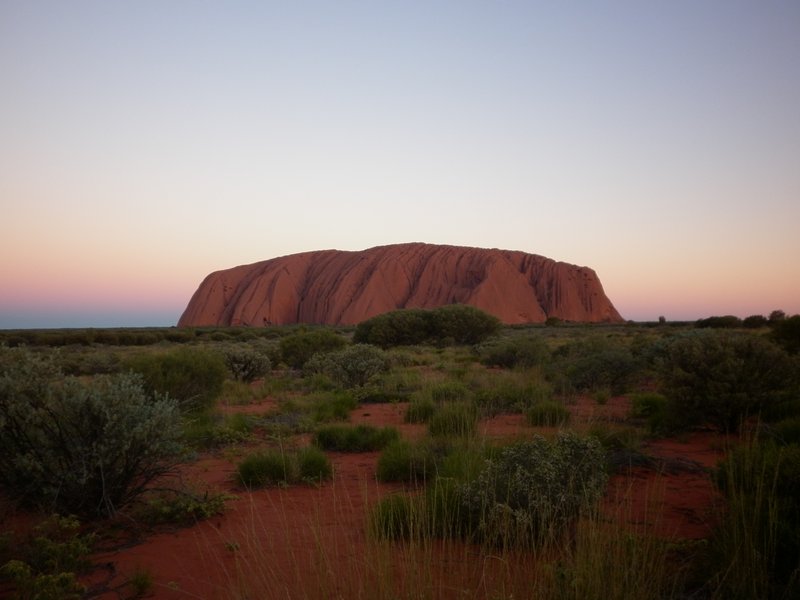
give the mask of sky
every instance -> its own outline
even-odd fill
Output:
[[[690,320],[722,314],[800,314],[800,1],[712,0],[574,2],[458,1],[271,2],[152,0],[0,0],[0,328],[147,326],[173,326],[203,278],[212,271],[309,250],[360,250],[384,244],[420,242],[518,250],[593,268],[622,317],[632,320]]]

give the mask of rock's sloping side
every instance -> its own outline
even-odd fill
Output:
[[[578,322],[622,322],[622,318],[607,297],[594,270],[523,252],[415,243],[376,247],[358,252],[327,250],[291,255],[215,272],[208,275],[194,294],[179,321],[178,326],[277,325],[300,323],[329,324],[354,324],[379,314],[401,308],[432,308],[452,303],[470,304],[496,316],[505,323],[540,323],[551,317]]]

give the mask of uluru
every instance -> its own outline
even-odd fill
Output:
[[[432,308],[449,304],[465,304],[474,306],[497,317],[506,324],[542,323],[551,317],[573,322],[623,322],[622,318],[606,295],[596,273],[590,268],[556,261],[542,256],[516,251],[418,243],[380,246],[360,251],[321,250],[289,255],[213,272],[202,281],[179,320],[178,326],[260,326],[304,323],[309,324],[352,325],[379,314],[402,308]]]

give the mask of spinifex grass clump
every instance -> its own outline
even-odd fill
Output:
[[[564,432],[551,442],[540,436],[535,436],[529,441],[504,448],[495,460],[491,461],[477,478],[463,488],[463,502],[468,509],[477,534],[486,543],[503,547],[522,545],[527,546],[559,539],[565,527],[576,519],[581,511],[595,505],[603,493],[607,478],[604,466],[605,456],[599,442],[592,438],[582,438],[571,432]]]
[[[473,402],[450,402],[442,406],[429,420],[429,431],[432,436],[441,436],[470,437],[475,433],[478,421],[478,412]]]
[[[239,484],[248,488],[261,487],[271,485],[285,485],[301,481],[314,482],[320,482],[330,478],[332,474],[332,468],[327,458],[321,450],[313,447],[308,447],[297,451],[277,449],[264,450],[250,455],[241,462],[237,469],[237,480]]]
[[[433,477],[436,469],[437,450],[431,441],[416,443],[415,444],[405,440],[396,440],[388,445],[382,452],[378,460],[376,473],[378,481],[385,482],[393,481],[412,482],[423,482],[429,477]]]
[[[528,423],[533,426],[552,427],[559,426],[565,424],[570,420],[571,414],[563,403],[553,400],[547,400],[536,403],[525,412],[525,416]]]
[[[367,425],[330,425],[318,428],[314,437],[314,443],[319,447],[326,450],[345,452],[364,452],[380,450],[392,442],[399,439],[399,432],[393,427],[378,428]]]

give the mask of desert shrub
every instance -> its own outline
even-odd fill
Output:
[[[45,364],[41,372],[37,372],[38,360],[21,357],[15,369],[0,372],[0,485],[26,502],[43,504],[61,512],[90,516],[111,514],[141,494],[149,482],[171,470],[180,450],[180,416],[175,402],[165,398],[153,398],[145,393],[141,378],[132,374],[100,376],[86,383],[74,379],[58,380]]]
[[[304,400],[310,407],[311,418],[317,423],[321,423],[331,421],[340,421],[347,420],[351,411],[355,409],[358,405],[356,398],[348,391],[336,390],[325,392],[319,392],[307,395]]]
[[[539,381],[518,382],[507,378],[502,378],[478,390],[475,395],[475,402],[483,415],[490,416],[505,413],[521,413],[531,406],[540,402],[550,401],[553,395],[552,388],[547,382]]]
[[[470,402],[452,402],[442,405],[439,409],[428,421],[428,426],[430,434],[434,436],[444,436],[467,437],[472,436],[475,432],[477,428],[478,418],[478,412],[474,404]]]
[[[553,400],[547,400],[536,403],[525,411],[526,422],[530,425],[534,426],[553,427],[565,424],[570,421],[571,413],[563,403]]]
[[[766,327],[769,323],[768,319],[762,315],[752,315],[745,318],[742,322],[742,327],[750,329],[755,329],[763,327]]]
[[[543,337],[530,335],[522,337],[507,338],[483,344],[476,348],[481,363],[488,366],[494,366],[511,369],[516,367],[527,368],[545,364],[551,355]]]
[[[183,347],[164,353],[153,353],[141,354],[130,358],[127,362],[128,368],[142,375],[146,388],[156,394],[167,394],[170,398],[177,399],[182,410],[189,412],[208,409],[221,392],[227,371],[222,356],[215,352],[198,348]]]
[[[717,473],[717,483],[726,497],[727,505],[710,541],[712,564],[717,570],[710,579],[718,597],[747,598],[796,598],[800,593],[800,446],[790,445],[781,447],[769,442],[761,443],[750,440],[733,450],[720,466]]]
[[[345,347],[340,350],[315,355],[306,364],[304,370],[310,373],[322,373],[343,387],[350,388],[363,386],[379,375],[388,371],[390,367],[388,355],[378,347],[367,344],[356,344]]]
[[[465,384],[458,381],[449,380],[436,383],[426,389],[429,394],[432,401],[439,403],[450,401],[461,401],[468,400],[471,396],[471,392]]]
[[[422,530],[420,521],[423,517],[423,508],[416,498],[403,494],[396,493],[387,496],[378,501],[369,513],[368,530],[371,536],[381,539],[407,539],[415,533],[419,535]]]
[[[268,356],[248,346],[241,345],[230,346],[223,349],[223,354],[227,368],[236,380],[246,382],[251,382],[269,372],[271,368],[271,362]]]
[[[565,389],[580,392],[589,392],[605,388],[613,394],[621,394],[634,384],[643,367],[642,361],[632,353],[630,349],[620,341],[597,337],[570,343],[554,351],[552,365],[549,371],[550,377]]]
[[[329,352],[343,348],[347,343],[345,338],[328,329],[320,329],[309,331],[300,331],[282,338],[279,343],[280,352],[282,361],[289,366],[296,369],[302,369],[308,360],[315,354]]]
[[[364,452],[380,450],[399,438],[399,432],[393,427],[378,428],[367,425],[329,425],[318,428],[314,436],[314,443],[319,447],[326,450],[345,452]]]
[[[249,488],[253,488],[282,483],[288,483],[297,479],[297,473],[293,470],[296,466],[287,452],[280,450],[264,450],[245,457],[239,464],[237,468],[237,480],[240,485]]]
[[[234,497],[223,493],[211,493],[207,490],[201,491],[189,488],[166,489],[149,492],[142,496],[141,500],[132,512],[133,517],[139,522],[152,526],[165,524],[178,525],[189,525],[224,513],[227,501]]]
[[[382,314],[362,322],[357,327],[353,338],[353,342],[371,344],[384,348],[405,345],[413,345],[432,343],[437,345],[460,344],[478,344],[500,329],[500,320],[474,307],[466,305],[448,305],[429,310],[417,309],[403,309]]]
[[[680,427],[710,424],[727,431],[737,431],[742,421],[780,401],[785,392],[796,382],[798,366],[778,347],[760,336],[713,331],[700,335],[678,336],[665,350],[661,365],[662,376],[671,422]]]
[[[772,328],[771,337],[775,342],[790,354],[797,354],[800,350],[800,315],[795,315],[788,318],[779,319],[770,322]]]
[[[404,422],[409,423],[427,423],[436,411],[436,405],[430,398],[424,397],[418,397],[411,400],[404,415]]]
[[[768,430],[771,438],[779,445],[800,444],[800,416],[795,416],[780,421],[771,425]]]
[[[354,343],[368,343],[384,348],[388,348],[396,346],[410,346],[422,344],[431,338],[429,311],[422,309],[402,309],[381,314],[359,323],[353,337]]]
[[[80,534],[80,525],[76,518],[54,515],[36,527],[30,539],[17,548],[17,557],[0,566],[0,575],[13,581],[16,593],[12,597],[35,600],[78,600],[84,596],[85,588],[76,577],[90,566],[89,555],[95,536]]]
[[[207,449],[243,442],[250,438],[253,427],[252,418],[242,414],[221,415],[208,412],[194,414],[183,422],[183,441],[192,448]]]
[[[383,482],[422,482],[435,473],[435,456],[432,446],[426,443],[413,444],[405,440],[395,440],[384,448],[379,457],[377,465],[377,480]]]
[[[742,326],[742,320],[734,315],[726,315],[722,316],[712,316],[704,319],[700,319],[694,324],[698,328],[706,328],[727,329],[738,328]]]
[[[631,393],[630,398],[631,405],[630,416],[634,418],[645,419],[651,432],[655,433],[659,432],[663,432],[670,429],[670,418],[668,412],[668,402],[666,397],[661,394],[654,392]]]
[[[529,441],[510,446],[502,450],[497,458],[491,461],[476,479],[463,487],[463,501],[470,512],[478,535],[484,542],[494,546],[530,546],[554,539],[585,509],[594,506],[603,494],[607,478],[604,467],[605,455],[599,443],[595,438],[582,438],[571,432],[564,432],[551,443],[540,436],[535,436]]]
[[[320,482],[328,479],[332,476],[333,472],[332,466],[326,455],[318,448],[313,446],[309,446],[301,449],[297,453],[298,472],[300,478],[305,481],[314,482]]]

